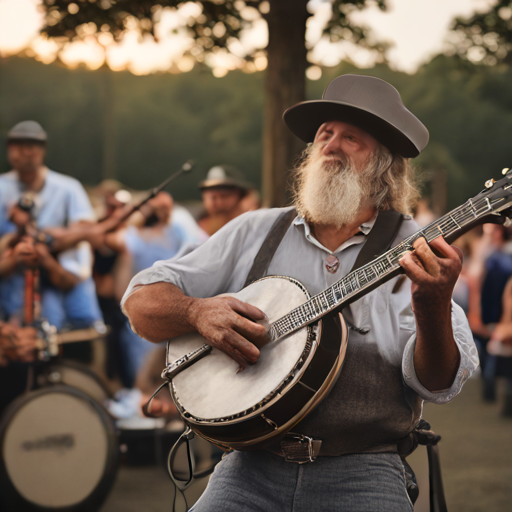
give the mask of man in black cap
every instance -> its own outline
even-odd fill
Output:
[[[199,187],[205,211],[205,215],[200,218],[198,224],[208,235],[212,235],[231,220],[242,213],[257,208],[257,204],[253,207],[245,204],[253,197],[254,187],[248,182],[240,171],[233,166],[225,165],[218,165],[211,168],[208,172],[205,180],[199,182]]]
[[[440,237],[429,245],[421,238],[414,243],[415,250],[399,260],[410,282],[405,283],[397,277],[344,308],[343,315],[352,328],[341,377],[321,404],[292,429],[303,439],[292,438],[269,451],[233,452],[223,458],[193,511],[281,510],[286,511],[413,511],[413,507],[406,492],[404,469],[398,453],[400,440],[407,437],[419,422],[423,400],[443,404],[455,396],[479,362],[464,312],[450,300],[461,266],[460,254]],[[264,275],[290,276],[303,283],[312,296],[318,294],[349,272],[382,212],[393,210],[403,215],[392,244],[397,244],[418,230],[409,214],[418,195],[409,158],[417,156],[428,142],[428,130],[403,104],[397,91],[387,82],[368,76],[344,75],[329,83],[322,100],[299,103],[283,114],[286,125],[309,146],[296,172],[295,207],[298,216],[291,220]],[[157,342],[196,330],[212,345],[232,357],[242,368],[259,360],[259,343],[267,331],[260,323],[265,315],[258,308],[236,299],[215,296],[240,290],[265,239],[275,222],[292,209],[261,210],[238,217],[192,253],[179,260],[163,262],[135,277],[125,295],[123,306],[135,330],[145,338]],[[310,450],[305,458],[295,456],[304,446]]]

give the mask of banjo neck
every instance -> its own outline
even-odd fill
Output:
[[[331,311],[343,308],[397,275],[403,272],[399,264],[401,257],[413,250],[413,245],[416,240],[423,237],[429,243],[442,235],[450,243],[471,228],[488,220],[490,215],[495,216],[502,208],[496,208],[495,204],[485,196],[481,197],[477,196],[420,230],[369,263],[351,272],[323,291],[269,325],[269,335],[270,341],[276,341],[318,320]]]

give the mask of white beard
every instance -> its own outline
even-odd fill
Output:
[[[304,217],[306,221],[316,224],[335,226],[339,228],[354,221],[362,209],[371,205],[371,186],[367,186],[371,180],[366,179],[370,173],[369,165],[362,172],[357,170],[350,160],[344,162],[321,155],[321,147],[314,148],[298,170],[298,181],[294,204],[299,214]]]

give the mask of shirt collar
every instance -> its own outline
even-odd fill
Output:
[[[298,215],[295,219],[293,223],[296,226],[304,226],[304,233],[305,237],[308,241],[329,254],[338,253],[352,245],[363,243],[373,227],[376,221],[378,213],[376,213],[371,219],[360,226],[360,232],[344,242],[344,243],[333,252],[328,249],[317,240],[312,233],[309,225],[302,216]]]

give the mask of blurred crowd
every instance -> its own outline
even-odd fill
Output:
[[[479,354],[480,362],[479,376],[482,382],[482,400],[489,402],[495,402],[501,394],[497,392],[498,378],[505,381],[505,390],[503,398],[502,415],[512,417],[512,229],[501,224],[484,224],[470,230],[453,243],[463,251],[464,257],[463,268],[453,294],[453,300],[463,308],[467,315]],[[427,200],[421,200],[415,218],[422,228],[437,218],[430,208]]]
[[[118,392],[107,405],[114,416],[125,419],[140,415],[140,405],[158,384],[165,361],[165,347],[155,345],[137,336],[131,329],[118,304],[132,276],[157,261],[172,258],[192,250],[232,219],[242,213],[259,207],[259,198],[254,188],[236,168],[222,165],[213,167],[198,185],[203,203],[194,207],[195,217],[183,206],[176,204],[170,194],[163,191],[144,203],[149,193],[125,189],[118,181],[107,180],[86,191],[77,180],[49,169],[45,164],[47,134],[36,121],[24,121],[13,127],[7,135],[7,157],[12,170],[0,176],[0,376],[2,393],[0,412],[16,397],[32,385],[30,372],[38,357],[46,335],[41,323],[52,326],[52,332],[63,333],[79,330],[94,329],[98,336],[105,335],[106,355],[104,377]],[[70,346],[60,346],[59,352],[66,357],[91,358]],[[154,403],[155,410],[172,415],[171,401],[161,398]]]
[[[165,363],[165,347],[147,342],[133,332],[119,307],[120,300],[132,277],[157,261],[181,256],[191,251],[233,218],[245,212],[259,208],[259,197],[253,185],[235,168],[224,165],[214,166],[198,184],[203,203],[187,208],[175,203],[169,193],[162,191],[138,208],[148,193],[130,190],[115,180],[107,180],[86,191],[76,179],[49,169],[45,164],[47,133],[35,121],[24,121],[13,127],[7,135],[7,157],[13,170],[0,176],[0,376],[2,393],[0,412],[16,397],[32,386],[30,371],[37,359],[49,355],[44,352],[45,331],[41,327],[44,319],[58,334],[76,330],[91,329],[105,338],[106,354],[104,377],[118,392],[106,405],[113,415],[123,421],[142,416],[140,407],[162,381],[160,375]],[[502,225],[485,224],[468,232],[455,243],[463,250],[465,257],[463,270],[455,290],[454,299],[466,312],[480,352],[483,400],[497,400],[496,379],[502,376],[507,382],[502,414],[512,416],[512,239],[510,230]],[[176,413],[168,394],[163,393],[153,402],[153,413],[171,418]],[[418,207],[416,218],[421,227],[437,219],[424,199]],[[73,356],[70,347],[60,346],[58,352]]]

